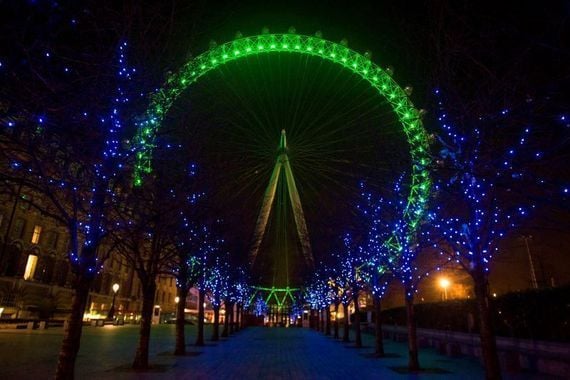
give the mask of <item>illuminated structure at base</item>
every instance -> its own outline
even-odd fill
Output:
[[[265,192],[262,204],[254,232],[253,242],[249,256],[249,264],[253,266],[258,253],[266,231],[269,218],[274,201],[277,188],[281,172],[283,171],[287,187],[287,191],[291,202],[296,229],[300,242],[303,255],[307,266],[311,269],[314,267],[314,261],[310,243],[308,231],[300,199],[291,168],[287,153],[286,132],[282,130],[281,135],[276,163],[270,178],[269,184]]]
[[[287,287],[280,288],[274,287],[262,287],[254,286],[252,290],[251,296],[249,300],[249,305],[262,305],[262,310],[255,310],[256,316],[264,315],[264,322],[269,325],[278,325],[287,326],[296,324],[301,322],[302,312],[302,304],[299,302],[304,298],[300,295],[302,289]]]
[[[253,291],[251,296],[249,300],[249,304],[252,304],[256,297],[263,294],[265,303],[268,304],[274,303],[280,308],[287,304],[292,304],[295,302],[296,298],[294,293],[301,291],[299,288],[292,288],[288,287],[282,288],[270,287],[272,288],[262,287],[253,287]]]

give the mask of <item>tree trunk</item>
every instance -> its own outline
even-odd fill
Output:
[[[348,304],[343,304],[344,314],[344,322],[343,337],[342,341],[345,342],[350,342],[349,333],[349,317]]]
[[[240,304],[236,304],[236,308],[235,321],[236,319],[235,326],[236,326],[235,328],[236,332],[240,330],[241,326],[241,308]]]
[[[225,312],[224,317],[224,324],[223,329],[221,335],[221,337],[228,337],[229,331],[229,301],[226,300],[224,303]]]
[[[132,367],[135,369],[140,369],[144,370],[148,368],[149,347],[151,327],[156,288],[155,279],[153,278],[146,284],[141,284],[143,287],[143,299],[140,325],[139,340]]]
[[[184,312],[186,303],[186,299],[189,292],[189,289],[185,287],[178,288],[178,293],[179,301],[177,305],[176,326],[176,338],[174,355],[186,355],[185,329],[185,314]]]
[[[330,336],[331,334],[331,320],[330,305],[325,308],[325,316],[326,320],[325,333],[326,336]]]
[[[418,355],[418,351],[417,336],[415,315],[414,304],[414,299],[413,290],[406,288],[405,291],[405,299],[407,316],[408,338],[409,359],[408,364],[408,369],[411,371],[419,371],[420,367]]]
[[[70,317],[68,320],[59,354],[55,377],[58,380],[72,380],[74,377],[74,369],[77,356],[79,349],[83,323],[83,317],[89,295],[89,290],[92,280],[88,279],[83,276],[79,276],[76,280],[75,289],[72,300],[72,309]]]
[[[360,323],[360,311],[358,302],[359,294],[358,290],[356,290],[352,293],[354,293],[353,301],[355,306],[355,317],[354,321],[355,335],[355,345],[357,348],[361,348],[362,346],[361,328]]]
[[[490,303],[489,290],[487,278],[481,267],[481,271],[476,269],[472,275],[474,281],[476,298],[479,315],[480,327],[480,336],[482,356],[485,369],[485,375],[486,379],[491,380],[501,379],[501,373],[494,330],[492,320],[492,309]]]
[[[204,318],[205,314],[204,310],[205,294],[205,290],[199,289],[198,310],[198,320],[197,333],[197,337],[195,345],[198,346],[204,346]]]
[[[245,315],[244,306],[242,303],[239,308],[239,321],[240,329],[241,329],[245,328],[245,324],[244,319]]]
[[[229,319],[230,317],[229,326],[229,334],[233,334],[234,332],[235,327],[234,322],[234,303],[230,303],[230,310]]]
[[[381,298],[377,296],[374,296],[374,301],[375,323],[375,350],[374,354],[378,357],[382,357],[385,356],[383,341],[382,321],[381,310]]]
[[[219,323],[220,307],[216,306],[213,308],[214,312],[214,319],[212,336],[211,340],[214,341],[218,341],[219,339]]]
[[[335,303],[335,313],[334,332],[334,337],[335,339],[339,339],[339,325],[338,320],[339,302]]]

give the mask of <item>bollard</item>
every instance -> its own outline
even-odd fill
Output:
[[[35,323],[33,321],[29,321],[28,323],[27,321],[27,329],[30,330],[34,329],[35,327]]]

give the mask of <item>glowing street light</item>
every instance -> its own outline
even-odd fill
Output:
[[[111,308],[109,310],[108,314],[107,319],[114,319],[115,305],[116,296],[120,286],[119,285],[118,283],[114,283],[112,287],[113,292],[113,296]]]
[[[178,296],[177,295],[174,299],[175,305],[176,303],[175,312],[175,319],[178,319],[178,304],[180,301],[180,297]]]
[[[443,290],[443,299],[445,302],[448,298],[447,290],[451,283],[450,284],[450,280],[444,277],[441,277],[439,280],[439,285]]]

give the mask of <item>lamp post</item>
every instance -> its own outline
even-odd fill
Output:
[[[443,277],[439,279],[439,284],[440,286],[443,290],[443,295],[442,293],[443,299],[443,301],[447,301],[448,298],[447,289],[449,287],[450,283],[449,279]]]
[[[109,310],[108,314],[107,319],[112,319],[114,318],[115,306],[115,302],[117,293],[119,289],[119,285],[118,283],[114,283],[112,287],[113,292],[113,296],[111,308]]]

